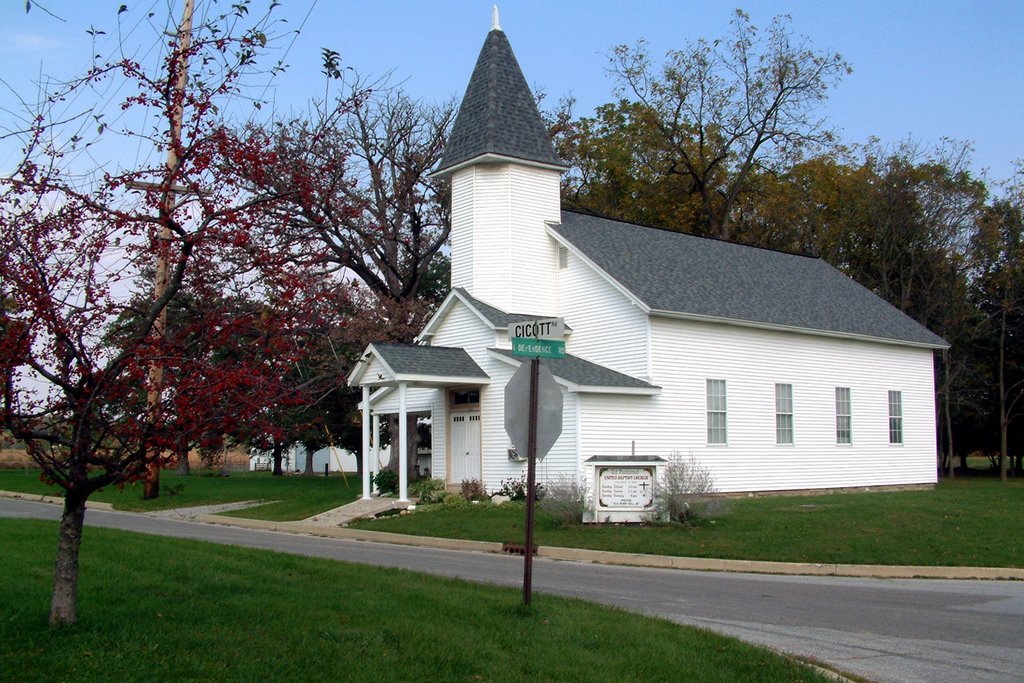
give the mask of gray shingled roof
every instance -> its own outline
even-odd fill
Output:
[[[489,153],[560,166],[566,166],[556,155],[533,97],[505,34],[498,28],[488,33],[465,93],[442,160],[437,172],[442,171],[479,156]]]
[[[888,303],[820,259],[791,254],[656,229],[603,218],[562,211],[562,223],[551,227],[655,312],[665,312],[877,338],[940,347],[946,346],[945,341]]]
[[[423,375],[440,376],[489,378],[464,349],[447,347],[392,343],[374,343],[373,347],[392,370],[398,375]]]
[[[654,385],[570,354],[562,358],[552,358],[543,360],[554,375],[572,383],[587,386],[630,388],[657,389]],[[522,361],[523,357],[516,356],[508,349],[496,349],[489,350],[509,358]]]
[[[511,324],[545,318],[550,316],[531,314],[507,313],[474,297],[463,287],[454,288],[471,303],[495,328],[502,329],[506,328]],[[567,329],[572,330],[567,324]]]

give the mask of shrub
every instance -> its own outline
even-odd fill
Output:
[[[441,501],[445,508],[452,508],[459,509],[472,507],[471,501],[463,497],[460,493],[449,492],[442,495]]]
[[[462,480],[460,487],[460,492],[463,499],[471,501],[474,500],[481,501],[489,498],[482,484],[479,480],[473,479],[471,480]]]
[[[526,498],[527,485],[524,477],[517,478],[512,478],[506,479],[501,482],[501,486],[495,494],[505,496],[511,501],[524,501]]]
[[[584,515],[588,508],[588,489],[584,479],[560,474],[555,481],[547,483],[543,488],[544,494],[537,493],[538,503],[541,509],[546,513],[558,519],[564,525],[576,525],[582,523]]]
[[[667,458],[667,464],[662,469],[662,477],[656,490],[655,505],[657,520],[692,525],[702,518],[708,518],[722,514],[725,510],[724,500],[717,495],[713,477],[708,469],[699,465],[692,455],[685,458],[678,451],[674,451]]]
[[[424,505],[438,503],[442,501],[446,493],[446,485],[443,479],[436,478],[421,478],[410,485],[410,494],[418,498],[420,503]]]
[[[398,491],[399,483],[399,476],[397,472],[387,469],[381,469],[373,478],[374,483],[380,495],[394,494]]]

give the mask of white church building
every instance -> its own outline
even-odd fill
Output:
[[[936,429],[933,354],[948,345],[939,337],[820,259],[704,238],[560,210],[560,175],[568,167],[557,157],[508,39],[495,22],[480,52],[437,174],[451,179],[451,291],[413,345],[371,343],[347,380],[362,389],[364,498],[370,496],[370,472],[379,468],[380,416],[398,414],[402,441],[406,420],[429,416],[432,432],[431,474],[453,485],[476,478],[492,491],[505,479],[524,477],[527,464],[515,454],[504,426],[504,387],[523,359],[510,354],[509,324],[537,318],[564,317],[566,357],[546,360],[564,398],[562,434],[538,467],[538,482],[583,476],[594,486],[594,463],[656,463],[674,453],[691,456],[712,474],[719,492],[751,492],[933,484],[936,480]],[[409,497],[404,465],[401,469],[400,499]]]

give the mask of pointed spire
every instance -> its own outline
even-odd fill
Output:
[[[491,30],[502,31],[500,24],[499,17],[499,12],[497,4],[492,6],[492,25]]]
[[[487,35],[456,117],[442,162],[435,173],[443,173],[479,157],[514,159],[551,168],[566,169],[566,165],[557,156],[535,101],[506,36],[498,25],[496,5],[493,14],[493,28]]]

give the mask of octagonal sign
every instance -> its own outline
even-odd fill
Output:
[[[549,368],[541,362],[538,369],[538,401],[536,456],[539,460],[544,457],[557,440],[562,430],[563,408],[563,398],[562,393]],[[530,362],[522,362],[506,386],[505,391],[505,428],[518,453],[528,455],[530,390]]]

